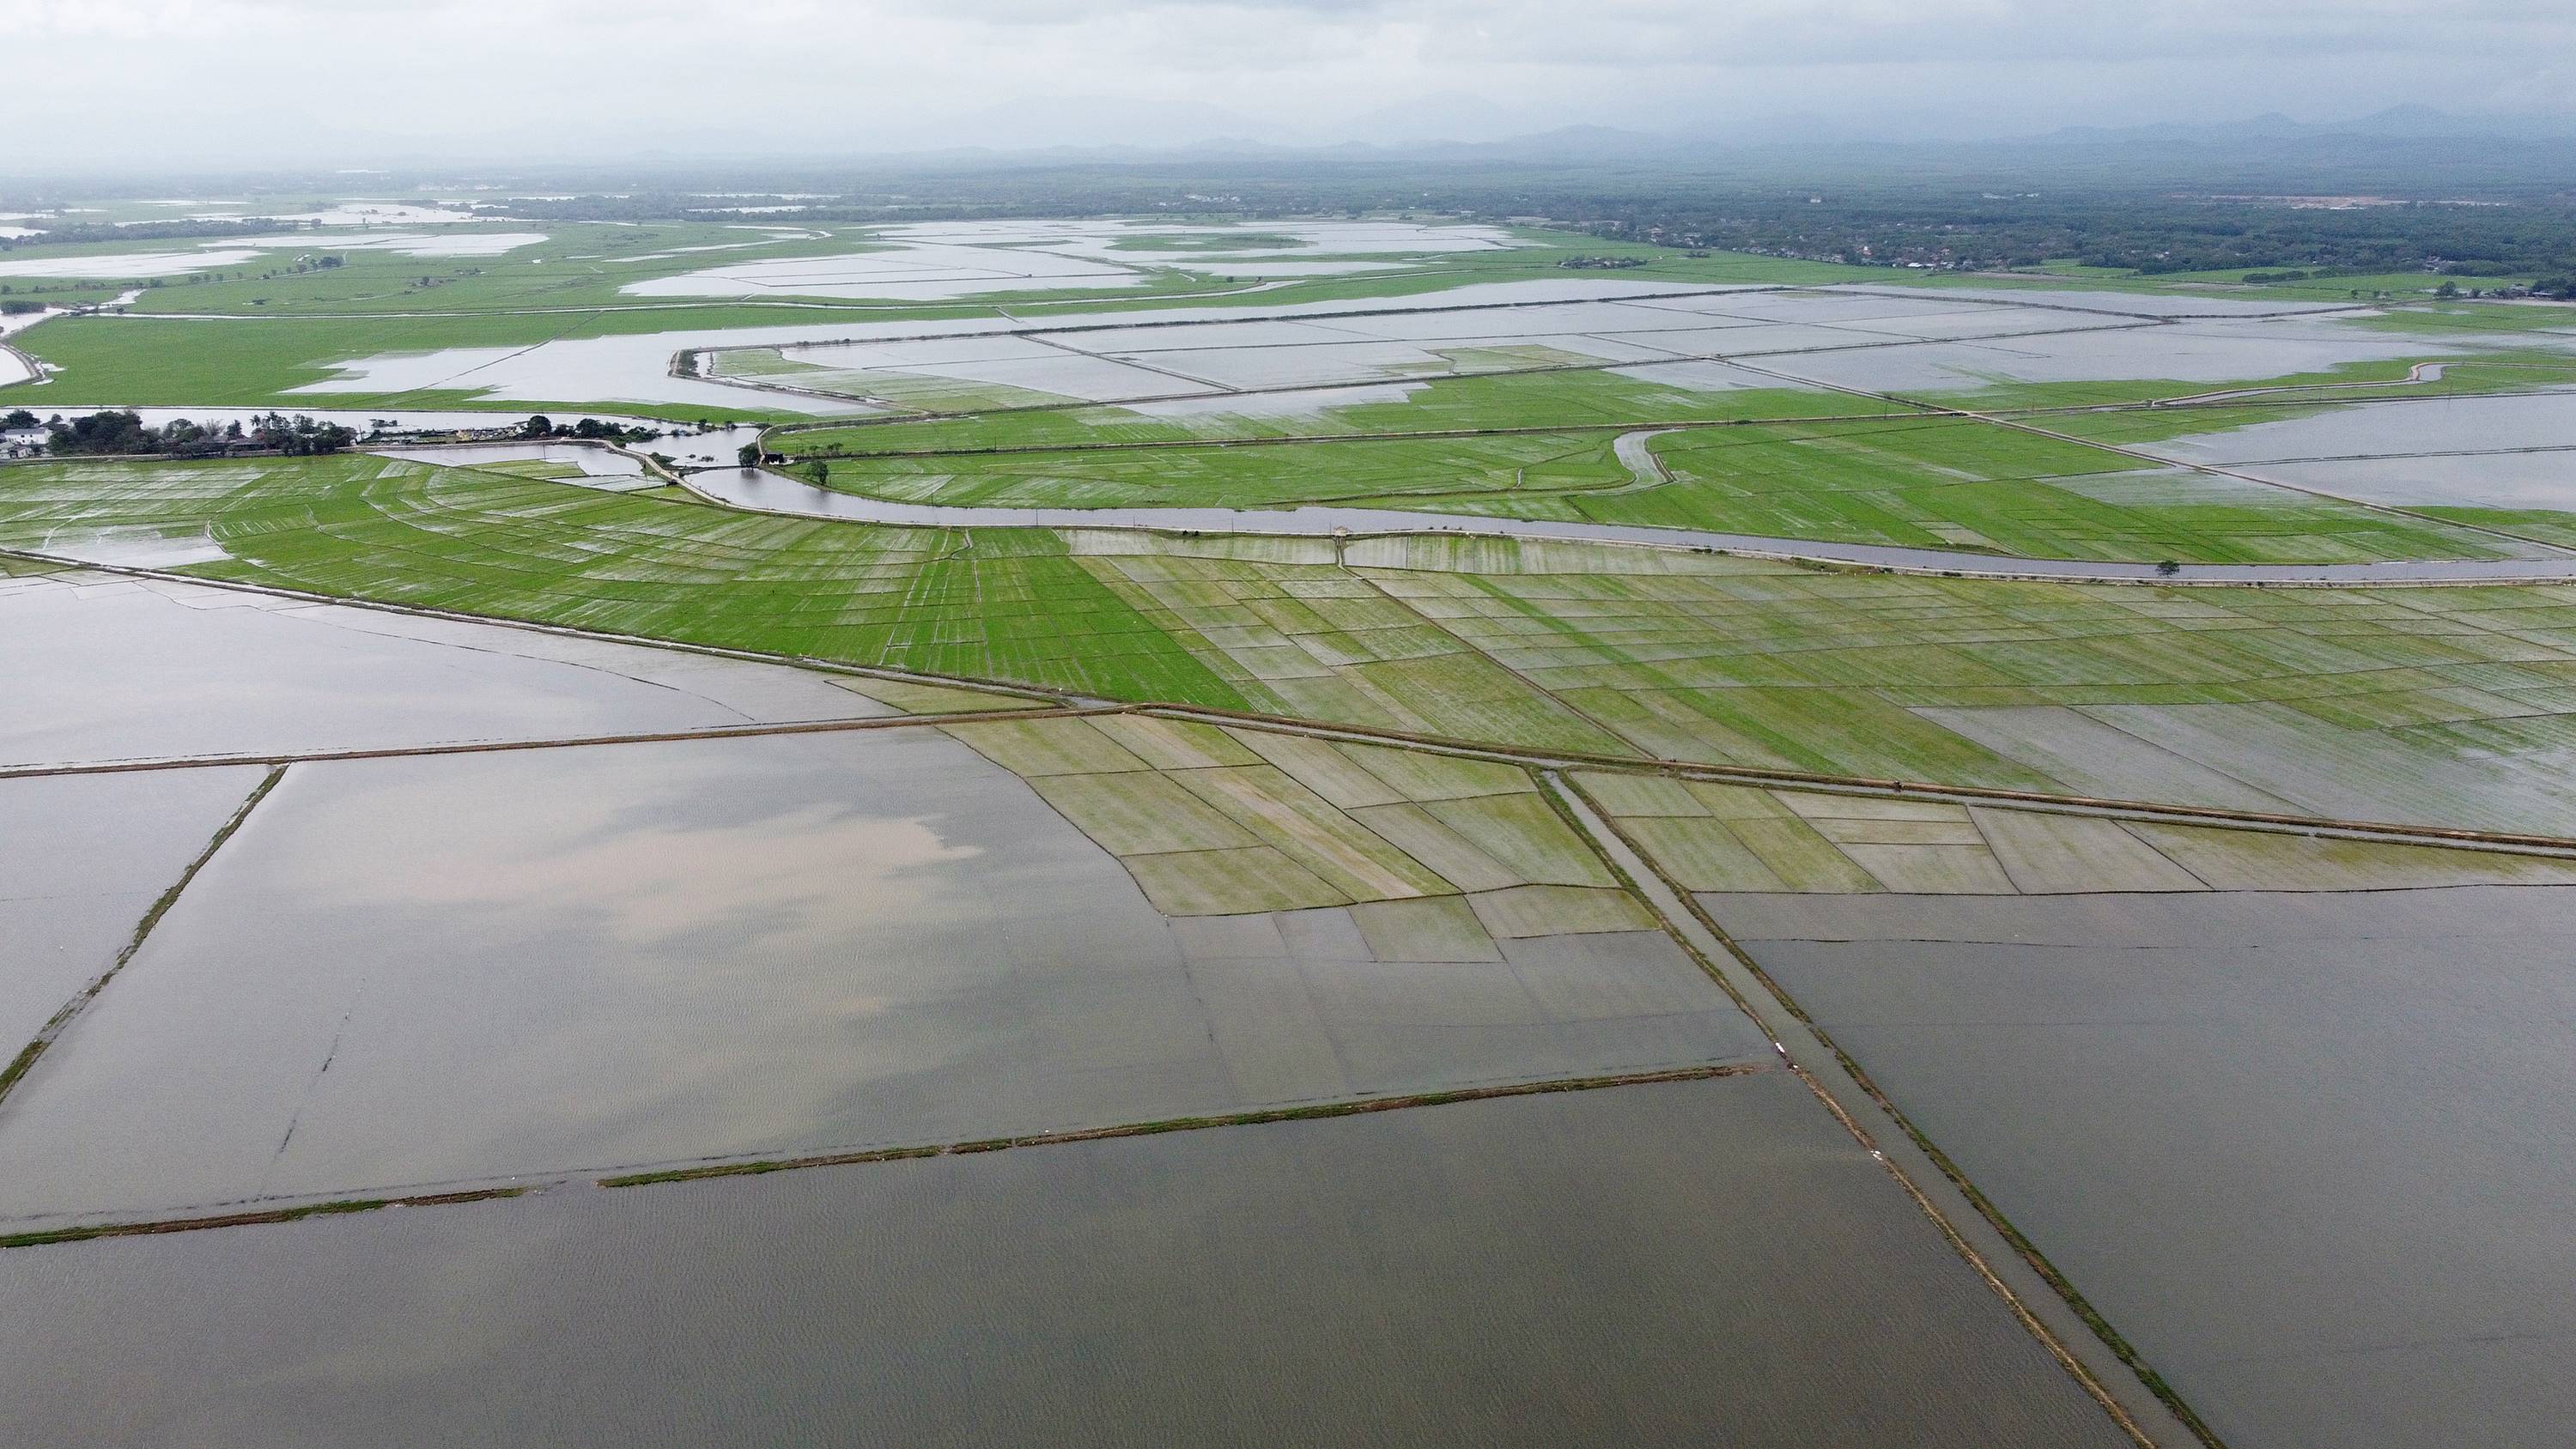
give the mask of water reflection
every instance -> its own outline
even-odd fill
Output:
[[[1491,965],[1430,967],[1295,955],[1217,959],[1193,952],[1112,858],[1049,809],[1026,784],[930,728],[299,765],[190,889],[122,978],[12,1098],[0,1140],[0,1216],[150,1210],[273,1194],[332,1195],[373,1187],[1032,1132],[1381,1092],[1759,1056],[1761,1036],[1660,932],[1517,940]]]
[[[2576,1158],[2576,977],[2564,945],[2576,929],[2576,887],[2476,887],[2384,892],[1977,899],[1707,897],[1718,919],[2232,1444],[2552,1444],[2576,1412],[2563,1354],[2576,1322]]]
[[[1378,1445],[1724,1443],[1750,1449],[1899,1443],[1931,1449],[2108,1449],[2127,1442],[1794,1078],[1751,1076],[604,1193],[586,1192],[251,1228],[0,1252],[0,1415],[31,1442],[87,1442],[108,1422],[135,1441],[225,1446],[483,1441],[671,1446],[719,1443]]]

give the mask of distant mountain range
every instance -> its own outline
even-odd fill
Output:
[[[2559,148],[2576,136],[2576,116],[2463,116],[2412,103],[2348,120],[2306,123],[2275,113],[2210,124],[2162,123],[2126,127],[2070,126],[2033,136],[1964,140],[1865,134],[1825,117],[1780,117],[1752,126],[1652,132],[1597,124],[1523,130],[1523,115],[1468,95],[1437,95],[1352,117],[1336,130],[1351,140],[1275,135],[1251,118],[1212,106],[1084,99],[1031,99],[987,109],[946,128],[952,142],[915,147],[884,136],[866,151],[894,163],[1141,162],[1235,158],[1298,160],[1422,159],[1486,163],[1716,165],[1797,154],[1879,155],[1932,154],[1961,159],[2059,156],[2063,161],[2118,152],[2175,155],[2212,151],[2253,159],[2331,159],[2336,148],[2367,140],[2383,154],[2415,153],[2447,143]],[[1043,148],[1000,144],[997,138],[1034,135],[1052,138]],[[1142,145],[1120,139],[1141,134],[1159,138]]]
[[[1027,97],[917,130],[856,125],[836,136],[808,135],[792,148],[756,128],[692,122],[684,131],[635,128],[612,163],[565,161],[557,169],[694,175],[735,187],[745,173],[804,179],[781,189],[828,190],[867,175],[898,177],[1020,169],[1123,167],[1222,188],[1233,178],[1436,168],[1493,183],[1595,187],[1611,181],[1647,188],[1670,176],[1752,186],[2049,187],[2160,191],[2565,197],[2576,190],[2576,115],[2461,115],[2407,103],[2343,121],[2302,122],[2277,113],[2205,124],[2077,125],[2020,137],[1953,139],[1926,125],[1863,124],[1825,115],[1784,115],[1742,125],[1687,124],[1663,132],[1590,124],[1537,128],[1530,113],[1463,93],[1435,93],[1344,118],[1328,132],[1285,134],[1220,105],[1090,97]],[[439,149],[389,136],[360,140],[371,165],[448,172],[473,161],[474,146]]]
[[[2202,125],[2166,123],[2123,128],[2069,126],[2032,139],[2035,143],[2060,145],[2183,144],[2235,144],[2339,138],[2367,138],[2408,140],[2557,139],[2576,137],[2576,117],[2530,117],[2458,116],[2419,104],[2403,104],[2350,120],[2316,123],[2302,123],[2275,112],[2243,120]]]

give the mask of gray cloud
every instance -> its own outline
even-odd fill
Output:
[[[2275,109],[2320,119],[2411,101],[2457,109],[2564,107],[2576,55],[2576,10],[2559,0],[2177,0],[2153,6],[2001,0],[1218,0],[738,0],[719,13],[685,0],[0,0],[0,40],[17,56],[0,94],[0,168],[229,154],[247,160],[346,159],[392,148],[543,158],[616,154],[620,149],[826,151],[1110,141],[1187,141],[1230,130],[1301,142],[1369,137],[1370,118],[1403,111],[1414,135],[1454,111],[1460,132],[1597,122],[1671,131],[1723,131],[1821,112],[1849,133],[2007,134],[2077,121],[2211,120]]]

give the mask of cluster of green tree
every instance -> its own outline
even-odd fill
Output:
[[[741,221],[750,208],[783,208],[768,219],[833,224],[1084,216],[1166,216],[1176,221],[1373,213],[1544,220],[1614,239],[1882,265],[1978,269],[2064,259],[2140,271],[2392,272],[2430,269],[2464,277],[2576,274],[2576,173],[2561,135],[2413,133],[2404,128],[2314,135],[2293,126],[2280,133],[2067,136],[2033,142],[1722,146],[1614,132],[1570,132],[1489,145],[1292,152],[1127,153],[1041,159],[967,155],[793,164],[672,163],[639,175],[630,167],[536,169],[479,176],[494,199],[475,208],[491,218],[545,221]],[[249,220],[56,229],[30,241],[127,240],[272,229],[280,223]],[[316,196],[342,178],[173,177],[167,185],[197,194]],[[29,211],[78,204],[75,192],[134,195],[132,182],[51,183],[45,196],[0,194],[0,209]],[[2338,196],[2396,203],[2322,207],[2291,198]],[[454,177],[385,178],[388,187]]]
[[[632,427],[585,417],[572,424],[558,424],[542,414],[529,417],[518,429],[518,436],[531,440],[560,439],[596,440],[617,443],[645,440],[661,436],[658,430],[642,427]]]
[[[46,450],[55,455],[156,454],[196,457],[252,452],[305,456],[338,453],[358,440],[354,431],[337,423],[321,422],[304,415],[262,414],[243,422],[201,425],[181,418],[159,427],[148,425],[134,411],[104,411],[66,420],[59,415],[49,420]],[[9,429],[35,427],[38,421],[32,413],[20,408],[0,420]]]
[[[2005,196],[1862,192],[1821,194],[1803,191],[1723,196],[1673,194],[1658,200],[1608,201],[1581,206],[1567,219],[1601,236],[1863,264],[1990,269],[2061,259],[2152,274],[2294,268],[2315,277],[2425,270],[2463,276],[2508,276],[2576,268],[2576,207],[2564,203],[2472,205],[2417,203],[2328,207],[2257,198],[2237,199],[2124,195]]]
[[[1859,264],[1990,270],[2064,259],[2148,273],[2257,270],[2357,274],[2428,270],[2463,276],[2557,275],[2576,269],[2576,203],[2566,189],[2502,189],[2480,204],[2430,200],[2326,206],[2277,195],[2211,195],[2237,177],[2213,171],[2196,192],[2068,178],[2073,162],[2025,156],[2022,171],[1891,176],[1873,164],[1844,157],[1796,180],[1662,164],[1573,167],[1539,162],[1358,160],[1344,162],[1231,160],[1081,164],[910,174],[896,191],[883,174],[805,176],[779,193],[822,197],[785,216],[820,223],[1107,215],[1223,216],[1251,220],[1295,214],[1397,212],[1547,220],[1606,238]],[[490,214],[548,220],[718,219],[720,208],[777,203],[670,190],[492,203]]]

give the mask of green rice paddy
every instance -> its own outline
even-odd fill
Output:
[[[2548,586],[2359,589],[2143,588],[1877,576],[1663,551],[1428,537],[1352,542],[1338,565],[1326,541],[1173,539],[1107,531],[911,530],[744,515],[712,507],[370,457],[193,464],[51,464],[0,469],[0,546],[34,550],[108,526],[214,538],[231,556],[187,572],[329,594],[1137,700],[1209,705],[1536,748],[2512,829],[2558,830],[2576,798],[2558,762],[2576,743],[2576,588]]]
[[[2120,454],[1968,418],[1927,416],[1692,429],[1644,440],[1655,468],[1643,476],[1615,453],[1613,430],[1536,432],[1428,439],[1372,439],[832,460],[829,486],[891,501],[1001,506],[1175,506],[1253,508],[1329,502],[1538,519],[1659,526],[1787,538],[1969,550],[2035,558],[2252,563],[2498,557],[2495,542],[2445,525],[2293,492],[2162,469]]]

